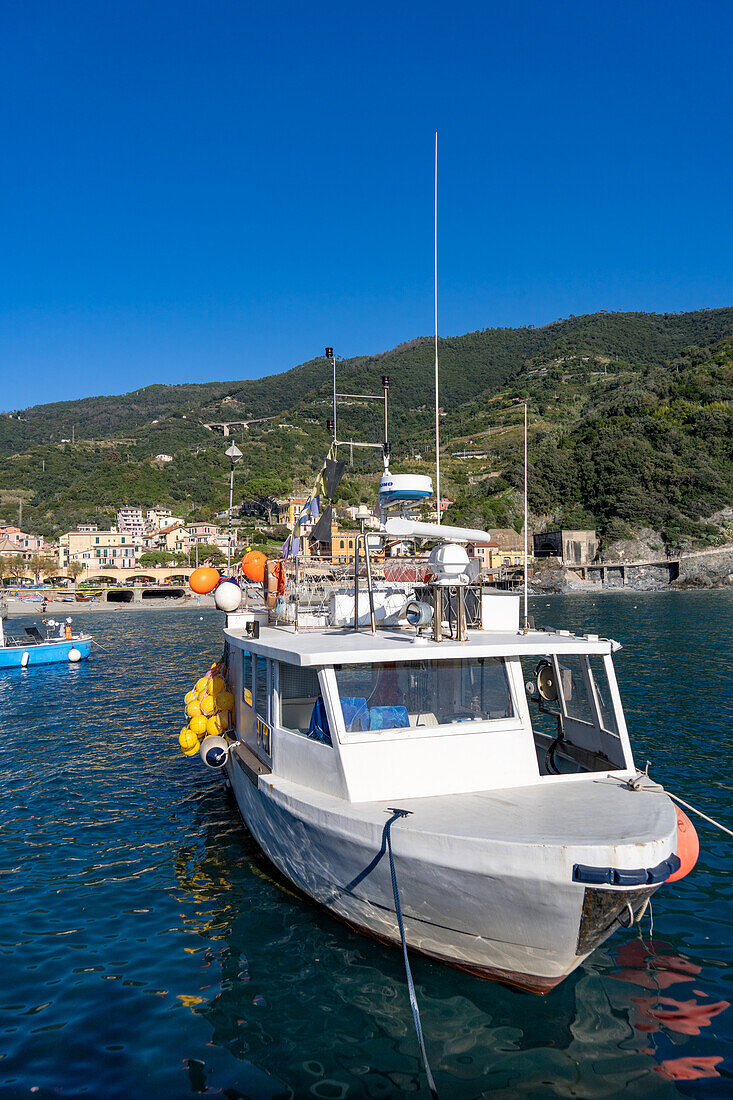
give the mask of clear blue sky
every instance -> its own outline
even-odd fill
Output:
[[[254,4],[239,0],[80,0],[66,4],[25,0],[2,5],[0,17],[0,195],[0,408],[132,389],[148,383],[257,377],[312,358],[329,342],[342,356],[379,351],[432,330],[433,132],[440,132],[440,332],[444,336],[495,325],[535,324],[599,309],[681,310],[733,304],[733,168],[732,0],[477,2]]]

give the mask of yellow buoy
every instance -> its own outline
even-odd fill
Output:
[[[201,677],[197,682],[194,689],[197,695],[200,695],[204,691],[205,691],[209,684],[211,678]]]
[[[217,695],[216,700],[217,706],[220,711],[232,711],[234,708],[234,696],[228,691],[222,691]]]
[[[189,728],[199,737],[205,735],[207,728],[207,719],[201,714],[197,714],[190,719]]]
[[[189,728],[184,726],[179,736],[179,744],[185,756],[192,756],[198,752],[199,746],[199,741],[197,735]]]
[[[191,701],[196,698],[196,693],[195,689],[192,689],[186,693],[184,697],[184,703],[187,704]]]
[[[211,679],[209,690],[215,699],[220,693],[226,689],[226,684],[221,676],[216,675]]]
[[[200,712],[207,717],[210,717],[216,713],[217,708],[215,698],[208,692],[201,695],[199,698],[198,704],[200,708]]]
[[[228,727],[228,725],[225,720],[224,716],[218,714],[211,717],[207,721],[207,734],[211,736],[220,735],[225,732]]]
[[[187,704],[185,709],[188,717],[191,718],[197,715],[201,714],[202,708],[199,700],[195,699]]]

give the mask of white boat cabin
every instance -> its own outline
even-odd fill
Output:
[[[237,736],[260,777],[270,772],[278,777],[350,802],[382,801],[547,784],[575,783],[608,775],[633,775],[633,761],[612,661],[618,643],[597,637],[519,629],[519,597],[499,593],[486,597],[497,612],[483,617],[498,628],[469,630],[465,641],[431,641],[406,627],[380,630],[376,635],[350,629],[323,629],[298,633],[267,624],[267,613],[245,611],[227,617],[230,683],[237,696]]]

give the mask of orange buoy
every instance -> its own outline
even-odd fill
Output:
[[[265,569],[267,561],[266,555],[259,551],[249,551],[244,556],[242,560],[242,569],[245,576],[252,581],[256,583],[262,583],[265,575]]]
[[[199,595],[208,594],[216,588],[220,580],[220,574],[216,569],[209,567],[202,567],[194,570],[189,579],[189,584],[192,590]]]
[[[675,804],[677,819],[677,839],[676,854],[680,860],[681,864],[680,868],[667,878],[666,882],[674,882],[684,877],[695,867],[699,854],[699,838],[693,825],[687,815]]]

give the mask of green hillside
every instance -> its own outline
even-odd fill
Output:
[[[733,308],[681,314],[604,313],[558,321],[541,328],[490,329],[440,341],[444,491],[456,500],[455,518],[503,526],[518,521],[515,486],[520,454],[520,405],[526,399],[531,412],[533,512],[539,517],[584,517],[610,535],[626,524],[645,522],[671,533],[704,534],[699,521],[719,507],[730,487],[731,454],[713,438],[716,430],[730,434],[731,381],[724,361],[730,346],[682,355],[690,345],[710,347],[733,334]],[[15,415],[0,415],[0,522],[17,521],[19,495],[23,498],[23,526],[50,536],[90,517],[106,523],[120,503],[165,504],[184,516],[209,516],[227,507],[225,440],[205,428],[204,421],[270,417],[235,436],[245,456],[237,469],[238,498],[283,492],[308,485],[328,444],[324,421],[330,416],[330,367],[324,359],[315,360],[262,380],[148,387],[127,395],[39,405]],[[348,392],[379,391],[381,373],[389,373],[394,469],[429,469],[433,426],[433,343],[420,338],[380,355],[339,362],[339,386]],[[379,438],[381,421],[379,404],[354,401],[340,409],[340,437]],[[378,455],[360,451],[342,487],[346,500],[374,499]],[[451,458],[453,451],[479,449],[482,459]],[[162,465],[153,459],[160,452],[172,453],[175,461]],[[697,403],[680,395],[696,389]],[[707,453],[715,473],[703,469]]]
[[[704,346],[728,334],[733,326],[733,308],[675,314],[603,313],[570,318],[540,327],[488,329],[440,340],[441,380],[441,403],[446,410],[471,400],[516,375],[527,360],[580,353],[601,354],[633,364],[662,364],[690,344]],[[265,379],[170,386],[155,385],[120,396],[102,396],[35,406],[11,417],[0,414],[0,456],[44,442],[75,436],[80,439],[104,439],[128,436],[153,421],[186,417],[232,419],[242,416],[261,417],[282,413],[310,403],[314,408],[329,398],[330,374],[327,362],[320,357]],[[408,422],[419,421],[419,409],[432,403],[433,339],[421,338],[377,356],[355,358],[339,362],[340,384],[351,390],[369,377],[378,385],[381,372],[390,373],[397,423],[407,414]]]

